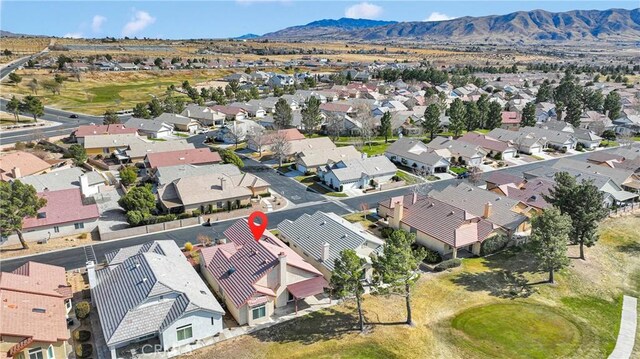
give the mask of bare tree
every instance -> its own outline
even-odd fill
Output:
[[[342,129],[344,120],[343,117],[335,113],[328,113],[326,118],[325,125],[326,130],[328,134],[332,141],[336,141],[339,137]]]
[[[370,107],[366,103],[362,102],[356,106],[356,119],[360,124],[360,137],[361,137],[363,146],[368,144],[371,149],[371,142],[376,132],[376,126],[377,128],[376,120],[373,116]]]
[[[426,196],[432,188],[425,179],[431,174],[424,168],[417,166],[412,171],[414,176],[420,179],[420,181],[411,187],[412,193],[419,196]]]
[[[246,131],[241,127],[236,125],[236,123],[234,120],[233,125],[234,126],[227,127],[228,131],[226,135],[235,145],[236,150],[238,148],[238,144],[243,141],[246,136]]]
[[[481,183],[482,179],[482,175],[483,173],[480,167],[478,166],[473,166],[469,168],[468,173],[469,171],[469,176],[468,178],[471,183],[476,186]]]
[[[261,157],[263,150],[263,146],[268,143],[269,138],[265,135],[264,130],[260,127],[251,127],[247,132],[247,141],[253,144],[258,151]]]
[[[271,138],[271,150],[274,156],[278,161],[280,169],[282,167],[282,163],[288,156],[291,149],[291,144],[283,134],[276,134]]]

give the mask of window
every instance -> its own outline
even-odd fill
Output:
[[[48,358],[49,359],[54,359],[55,357],[54,353],[54,349],[52,345],[51,344],[48,348],[47,352]]]
[[[252,318],[255,320],[266,316],[266,308],[263,304],[263,306],[257,307],[252,309]]]
[[[59,233],[60,231],[59,227],[58,226],[54,226],[53,228],[55,233]]]
[[[34,348],[28,350],[29,359],[44,359],[42,348]]]
[[[75,230],[76,229],[83,229],[84,227],[84,223],[74,223]]]
[[[295,298],[292,293],[288,292],[288,295],[287,302],[290,302],[295,300]]]
[[[188,339],[192,337],[192,328],[191,324],[177,328],[177,340],[180,341]]]
[[[211,317],[211,325],[215,325],[216,324],[215,321],[215,317]]]

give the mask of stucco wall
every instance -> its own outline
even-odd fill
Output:
[[[197,340],[210,337],[222,331],[223,327],[221,314],[200,310],[188,314],[178,319],[161,333],[161,341],[165,350],[174,347],[187,344]],[[181,327],[190,323],[192,327],[192,338],[186,339],[179,342],[177,338],[177,328]]]

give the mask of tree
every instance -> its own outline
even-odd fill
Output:
[[[362,146],[369,144],[370,149],[372,140],[375,135],[376,131],[376,121],[372,114],[371,110],[368,104],[364,102],[360,102],[356,107],[356,119],[360,124],[360,136],[362,140]]]
[[[137,169],[133,166],[126,166],[121,169],[120,168],[119,174],[121,183],[125,186],[128,186],[136,182],[137,176]]]
[[[159,57],[154,60],[154,65],[157,67],[161,67],[163,63],[163,60]]]
[[[59,84],[62,84],[65,80],[66,79],[63,75],[59,74],[55,74],[54,77],[54,81]]]
[[[119,124],[120,120],[118,116],[113,110],[109,109],[104,114],[103,119],[103,123],[104,125],[115,124]]]
[[[520,123],[520,127],[532,127],[536,125],[536,121],[535,114],[536,108],[534,102],[528,102],[523,109],[521,122]]]
[[[48,80],[43,82],[42,87],[46,90],[48,90],[52,92],[52,94],[60,94],[61,86],[62,88],[61,84],[55,81],[51,80]]]
[[[139,103],[134,106],[133,111],[133,117],[138,118],[149,119],[151,116],[150,112],[146,104],[142,103]]]
[[[596,111],[601,112],[603,111],[604,97],[601,90],[593,90],[588,88],[584,88],[582,95],[583,95],[582,101],[584,105],[584,109]]]
[[[163,106],[159,99],[158,99],[154,97],[149,103],[148,106],[149,112],[151,117],[154,118],[160,116],[164,111]]]
[[[610,91],[607,95],[604,101],[603,109],[608,114],[609,119],[614,120],[620,117],[621,103],[621,97],[617,91]]]
[[[218,152],[220,155],[224,163],[236,165],[239,168],[243,168],[244,164],[242,160],[236,153],[229,149],[219,149]]]
[[[541,85],[540,86],[536,95],[535,103],[545,102],[552,101],[552,98],[553,90],[551,87],[549,80],[545,79]]]
[[[450,106],[449,110],[449,114],[450,120],[449,129],[456,137],[459,136],[462,131],[465,127],[466,108],[463,102],[457,97]]]
[[[22,81],[22,77],[16,73],[15,72],[11,72],[8,77],[10,82],[17,85]]]
[[[181,98],[173,96],[169,94],[164,98],[163,105],[163,111],[165,112],[177,114],[182,112],[183,110],[184,112],[184,106],[185,108],[184,102]]]
[[[0,234],[4,237],[15,231],[24,250],[30,248],[24,239],[22,231],[24,218],[35,217],[40,209],[46,205],[46,199],[39,197],[34,187],[23,183],[19,179],[12,182],[0,182]]]
[[[279,98],[275,105],[273,119],[274,117],[274,127],[277,129],[285,129],[291,127],[292,121],[293,121],[293,117],[291,108],[287,102],[284,98]]]
[[[15,120],[16,124],[18,123],[19,117],[19,113],[21,105],[19,100],[13,95],[10,101],[7,102],[6,108],[9,112],[13,113]]]
[[[580,258],[585,261],[584,246],[591,247],[595,244],[598,239],[597,231],[599,223],[602,219],[606,218],[608,214],[608,209],[603,206],[604,196],[593,183],[593,180],[586,180],[578,184],[575,177],[566,172],[560,172],[555,175],[555,183],[553,188],[549,190],[548,195],[543,195],[546,201],[560,210],[562,214],[566,214],[571,218],[572,226],[570,233],[570,239],[572,243],[580,245]]]
[[[281,168],[283,162],[288,156],[291,148],[291,144],[287,139],[284,134],[276,134],[272,137],[271,146],[271,151],[274,157],[278,160],[279,168]]]
[[[480,113],[476,103],[471,101],[465,103],[465,126],[468,132],[473,131],[478,128],[480,117]]]
[[[436,104],[429,104],[425,110],[424,117],[424,121],[422,124],[425,131],[430,136],[430,140],[434,140],[435,134],[441,129],[440,120],[440,114],[441,116],[440,107]]]
[[[261,157],[263,150],[263,146],[267,144],[269,137],[265,135],[264,130],[260,127],[254,126],[256,127],[251,127],[248,131],[247,136],[247,140],[253,144],[258,151]]]
[[[388,143],[388,137],[392,135],[391,113],[389,111],[385,112],[381,118],[379,132],[382,137],[383,135],[385,139],[385,143]]]
[[[339,299],[346,299],[355,297],[359,321],[359,328],[361,332],[364,331],[364,318],[361,305],[362,299],[364,292],[363,280],[365,272],[365,260],[357,255],[355,251],[351,249],[347,249],[340,252],[340,257],[335,260],[334,265],[334,270],[330,280],[330,284],[334,296]]]
[[[498,102],[492,101],[489,105],[489,109],[485,125],[485,128],[490,130],[501,126],[502,120],[502,108]]]
[[[315,96],[311,96],[305,103],[305,108],[301,111],[302,117],[301,121],[303,126],[304,126],[305,132],[309,133],[317,128],[322,122],[322,116],[320,110],[320,101]]]
[[[581,104],[579,100],[574,98],[568,104],[566,109],[566,113],[564,121],[572,125],[577,129],[580,125],[580,118],[582,114],[582,109]]]
[[[341,133],[343,126],[344,121],[343,117],[335,113],[328,113],[326,116],[325,128],[329,137],[330,137],[332,141],[336,141],[339,137]]]
[[[79,166],[83,164],[88,160],[88,156],[86,151],[84,147],[82,145],[78,144],[74,144],[69,147],[69,153],[73,161],[76,166]]]
[[[34,122],[37,122],[37,116],[44,116],[44,106],[40,100],[40,99],[31,95],[29,95],[23,98],[21,110],[29,113],[33,116]]]
[[[122,197],[118,200],[118,204],[127,212],[126,214],[128,222],[133,225],[137,225],[145,219],[150,216],[152,211],[156,208],[156,198],[152,191],[151,185],[147,184],[145,186],[135,187],[131,189]]]
[[[226,126],[227,130],[226,137],[227,135],[229,139],[231,139],[234,144],[236,149],[238,148],[238,144],[245,139],[245,138],[247,134],[243,126],[238,126],[236,121],[232,121],[234,125],[230,126]]]
[[[37,79],[33,78],[27,85],[31,90],[33,94],[37,95],[38,90],[39,86]]]
[[[563,214],[556,208],[552,207],[545,210],[540,214],[533,217],[532,222],[532,227],[530,239],[530,249],[532,254],[537,258],[540,269],[549,272],[549,283],[555,283],[554,278],[554,272],[566,267],[569,263],[567,255],[567,246],[572,222],[569,216]]]
[[[580,99],[582,95],[582,88],[578,85],[577,80],[575,76],[568,71],[561,80],[559,85],[554,91],[554,98],[556,105],[560,102],[564,104],[568,104],[571,100],[576,99]]]
[[[489,106],[488,95],[484,94],[482,94],[478,100],[476,102],[477,107],[479,111],[480,116],[477,124],[479,128],[484,128],[487,118],[489,110]]]
[[[426,255],[426,251],[421,247],[416,250],[412,249],[412,245],[416,239],[415,234],[400,230],[396,230],[386,239],[381,256],[373,257],[373,266],[376,280],[379,284],[377,291],[383,294],[392,293],[404,296],[407,314],[406,324],[410,325],[414,325],[412,318],[411,301],[411,291],[414,285],[420,277],[419,267],[422,260]]]

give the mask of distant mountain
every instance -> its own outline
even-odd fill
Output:
[[[261,36],[256,34],[250,33],[249,34],[245,34],[241,36],[237,37],[236,37],[233,39],[239,40],[243,40],[252,39],[260,37]]]
[[[364,29],[378,28],[383,26],[397,24],[395,21],[384,21],[363,19],[341,18],[337,20],[329,19],[325,19],[312,22],[305,25],[291,27],[281,30],[263,35],[262,38],[285,39],[312,39],[316,36],[329,37],[333,35],[339,36],[349,32]]]
[[[41,35],[33,35],[25,34],[13,33],[8,31],[2,30],[0,30],[0,37],[10,38],[27,37],[47,37],[49,36]]]
[[[420,41],[459,42],[480,41],[509,43],[517,42],[566,41],[615,41],[636,42],[640,41],[640,9],[629,10],[623,9],[612,9],[603,11],[593,10],[577,10],[559,13],[552,13],[544,10],[522,11],[508,14],[477,17],[464,17],[451,20],[434,22],[401,22],[376,26],[373,21],[370,26],[350,27],[340,24],[345,21],[349,22],[354,19],[323,20],[300,26],[287,28],[264,36],[268,38],[298,40],[352,40],[375,41]],[[321,22],[321,26],[315,25]]]

